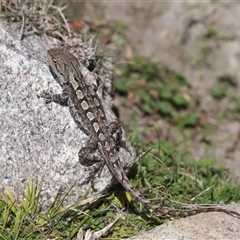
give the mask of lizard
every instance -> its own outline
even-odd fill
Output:
[[[127,148],[122,139],[122,135],[121,124],[117,119],[109,123],[102,103],[101,94],[95,82],[90,79],[95,77],[93,73],[88,70],[87,67],[65,48],[55,48],[47,51],[48,62],[50,71],[62,88],[62,94],[54,94],[44,91],[40,96],[45,99],[46,103],[54,102],[64,106],[68,106],[71,116],[79,128],[90,137],[86,146],[81,149],[78,154],[80,162],[89,161],[89,160],[96,161],[94,165],[98,163],[107,165],[110,171],[117,180],[135,199],[144,204],[149,208],[155,211],[156,215],[161,218],[174,217],[186,217],[206,212],[222,212],[239,217],[240,219],[240,213],[219,207],[202,208],[184,211],[173,210],[167,207],[161,206],[151,203],[151,201],[143,196],[138,190],[134,188],[127,176],[120,161],[119,152],[119,148]]]

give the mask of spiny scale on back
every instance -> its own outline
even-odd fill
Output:
[[[87,134],[91,136],[91,141],[96,142],[96,146],[100,154],[109,168],[111,172],[122,186],[133,195],[132,196],[148,207],[156,211],[157,215],[162,218],[165,218],[169,216],[176,216],[185,217],[205,212],[222,212],[240,217],[240,214],[236,212],[220,208],[205,208],[188,211],[175,211],[165,207],[161,207],[158,205],[151,204],[151,201],[142,196],[140,192],[133,187],[125,173],[120,161],[118,149],[122,147],[126,148],[121,141],[121,139],[117,141],[113,135],[117,131],[121,131],[121,126],[117,120],[109,124],[108,124],[104,109],[99,96],[96,92],[95,84],[89,84],[86,80],[91,73],[68,51],[65,49],[52,49],[48,51],[48,58],[51,70],[58,78],[63,89],[62,95],[54,95],[46,94],[43,97],[47,99],[47,103],[52,101],[64,105],[68,105],[71,114],[78,127]]]

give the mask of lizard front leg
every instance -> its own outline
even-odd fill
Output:
[[[68,106],[69,90],[67,86],[63,86],[62,93],[60,94],[53,94],[49,92],[45,91],[43,91],[40,95],[40,97],[46,99],[46,104],[48,104],[52,102],[54,102],[63,106]]]

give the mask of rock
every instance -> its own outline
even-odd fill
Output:
[[[47,48],[52,48],[51,44],[46,42],[46,40],[37,36],[26,37],[22,43],[18,38],[19,29],[13,29],[14,26],[7,25],[6,23],[0,22],[0,55],[1,59],[0,78],[0,93],[1,97],[0,102],[0,140],[1,144],[0,169],[0,184],[1,188],[7,187],[11,189],[15,196],[21,196],[27,182],[34,180],[39,184],[42,180],[42,185],[41,202],[45,205],[51,204],[58,192],[65,193],[73,186],[73,187],[66,199],[66,203],[75,203],[90,186],[90,180],[95,181],[94,188],[95,191],[91,190],[92,194],[100,194],[104,193],[111,187],[114,179],[105,164],[101,174],[96,174],[96,179],[90,179],[90,171],[79,163],[78,156],[78,152],[85,143],[88,137],[78,129],[71,116],[67,107],[63,107],[53,103],[46,105],[44,100],[38,97],[42,91],[51,89],[55,92],[61,93],[61,89],[50,73],[46,58],[46,54]],[[136,159],[135,150],[131,157],[126,157],[122,163],[128,170]]]

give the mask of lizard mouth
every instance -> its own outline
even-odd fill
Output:
[[[59,85],[62,87],[62,83],[58,75],[56,74],[51,66],[49,66],[49,69],[52,75]]]

